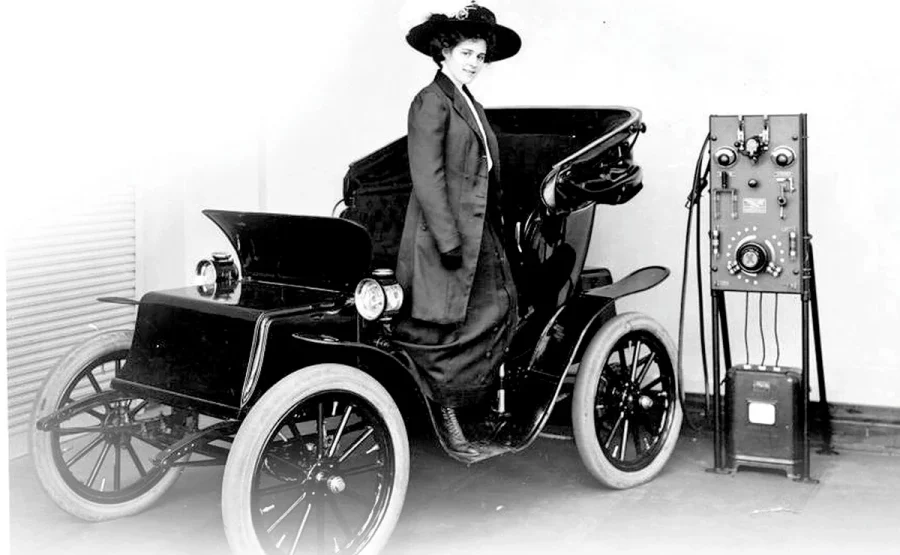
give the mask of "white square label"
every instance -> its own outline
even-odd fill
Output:
[[[742,209],[744,214],[767,214],[767,204],[765,198],[744,198],[742,201]]]
[[[765,425],[775,425],[775,408],[774,404],[755,402],[748,402],[748,419],[750,423]]]

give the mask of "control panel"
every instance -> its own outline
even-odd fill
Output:
[[[710,253],[711,287],[716,290],[759,292],[801,293],[803,266],[803,242],[806,230],[806,115],[710,116]]]

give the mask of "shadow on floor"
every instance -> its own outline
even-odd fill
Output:
[[[675,452],[662,474],[646,486],[624,491],[610,491],[599,486],[583,467],[573,442],[542,437],[529,450],[466,467],[447,458],[429,442],[414,443],[409,493],[399,522],[385,554],[436,554],[657,553],[831,553],[845,550],[875,554],[900,553],[900,456],[843,450],[839,456],[812,455],[812,475],[821,481],[816,485],[793,482],[778,474],[748,471],[723,476],[705,472],[713,460],[710,440],[684,433]],[[55,506],[39,486],[28,457],[10,461],[10,538],[13,555],[65,553],[71,555],[105,553],[219,555],[229,550],[223,534],[220,507],[222,468],[189,469],[158,504],[140,515],[112,522],[86,523],[69,516]]]

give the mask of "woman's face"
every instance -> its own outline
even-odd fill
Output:
[[[447,72],[459,85],[466,85],[471,83],[483,67],[487,48],[486,41],[482,39],[464,39],[453,48],[444,50],[444,60],[443,64]]]

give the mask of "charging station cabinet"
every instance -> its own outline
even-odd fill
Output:
[[[792,479],[801,475],[804,457],[802,429],[798,425],[802,408],[802,378],[800,369],[785,367],[742,365],[730,368],[726,374],[726,466],[732,471],[741,466],[761,467],[782,470]]]

